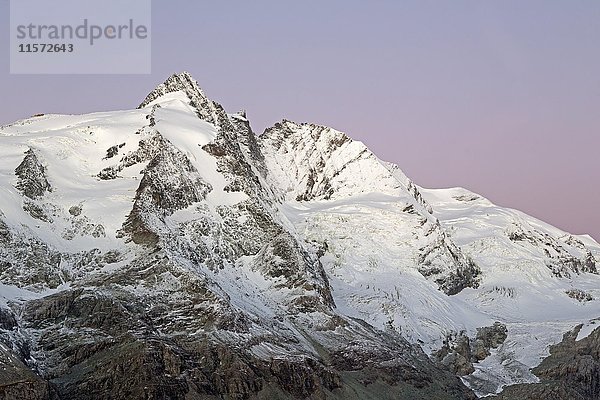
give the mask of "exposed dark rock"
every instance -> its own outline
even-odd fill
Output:
[[[401,211],[411,214],[416,214],[416,212],[414,208],[414,205],[410,204],[403,208],[403,210]]]
[[[540,383],[515,385],[505,388],[498,398],[503,400],[532,399],[574,400],[594,400],[600,398],[600,328],[596,328],[590,335],[576,342],[581,326],[579,326],[572,331],[565,334],[562,342],[550,347],[550,355],[543,360],[541,364],[531,371],[540,379]]]
[[[48,223],[52,223],[53,219],[47,215],[46,211],[39,205],[31,201],[25,200],[23,203],[23,210],[29,214],[32,218]]]
[[[464,331],[458,333],[447,337],[441,349],[433,353],[434,358],[436,359],[449,370],[458,375],[468,375],[475,371],[473,364],[483,360],[490,355],[490,349],[498,348],[506,339],[508,331],[505,325],[499,322],[495,322],[492,326],[479,328],[474,339],[469,338]]]
[[[113,157],[117,155],[119,153],[119,149],[125,146],[125,142],[121,144],[112,146],[108,149],[107,150],[106,155],[104,158],[104,159],[108,159]]]
[[[30,148],[25,154],[24,158],[20,165],[15,169],[15,173],[18,177],[16,188],[21,191],[23,195],[31,199],[35,199],[41,197],[47,192],[52,191],[51,186],[46,177],[45,168],[40,162],[33,149]]]
[[[336,371],[342,371],[342,377],[348,376],[347,372],[352,372],[354,377],[359,376],[361,384],[372,390],[376,390],[377,384],[381,383],[392,386],[382,394],[373,396],[373,391],[367,398],[415,398],[449,398],[472,399],[476,398],[474,394],[455,385],[458,380],[454,375],[432,364],[427,356],[419,349],[410,345],[404,339],[397,335],[389,336],[378,334],[376,344],[370,339],[366,338],[359,342],[350,340],[342,349],[332,352],[329,358]]]
[[[119,173],[124,169],[140,163],[147,162],[156,157],[165,139],[154,129],[147,126],[140,130],[140,135],[143,131],[145,137],[140,140],[138,144],[138,148],[134,151],[126,154],[119,160],[118,164],[107,167],[98,173],[98,178],[105,180],[117,179]]]
[[[82,211],[82,207],[77,205],[78,206],[73,206],[69,208],[69,213],[73,216],[78,216],[80,215]]]
[[[37,324],[44,322],[57,322],[58,319],[63,320],[68,316],[68,312],[75,299],[81,295],[84,290],[81,289],[73,291],[65,291],[37,300],[33,300],[27,303],[23,311],[23,319],[37,326]]]
[[[17,322],[15,316],[11,310],[9,309],[0,307],[0,329],[11,330],[17,327]]]
[[[474,194],[464,194],[466,195],[462,195],[454,196],[453,198],[458,201],[465,202],[471,202],[482,199],[481,198],[481,197]]]
[[[204,199],[207,193],[211,191],[212,187],[202,179],[200,175],[189,159],[166,140],[156,133],[152,141],[157,147],[151,150],[142,149],[142,154],[147,151],[156,153],[143,172],[143,177],[137,190],[133,208],[123,226],[123,232],[130,235],[132,240],[137,244],[154,245],[159,241],[155,225],[163,222],[164,217]]]
[[[55,391],[54,399],[129,399],[165,398],[174,399],[234,398],[246,399],[289,398],[307,398],[358,399],[367,394],[372,397],[389,399],[411,394],[409,398],[474,399],[474,395],[453,376],[432,364],[422,351],[412,347],[404,339],[379,333],[367,325],[338,320],[335,324],[356,333],[355,340],[344,343],[334,330],[323,331],[328,339],[319,339],[326,343],[339,343],[336,348],[319,347],[322,357],[301,357],[260,359],[245,350],[244,344],[226,345],[209,333],[191,336],[183,332],[193,331],[193,323],[208,329],[211,320],[193,304],[201,304],[195,299],[186,310],[186,296],[206,296],[207,292],[193,285],[177,288],[179,298],[171,303],[172,294],[148,299],[140,298],[118,291],[111,294],[81,289],[56,294],[27,303],[22,316],[24,329],[36,328],[35,354],[44,356],[38,359],[38,365],[45,371],[43,376]],[[134,282],[164,275],[158,262],[153,268],[143,264],[137,269],[129,269],[126,273]],[[28,374],[34,383],[43,389],[50,386],[21,364],[22,374]],[[147,302],[165,305],[148,311]],[[41,397],[32,398],[49,399],[45,391]],[[172,325],[179,321],[190,325]],[[357,390],[364,395],[351,394]]]
[[[293,303],[296,307],[305,312],[314,309],[317,305],[329,307],[334,306],[327,277],[319,260],[310,256],[306,251],[299,246],[294,238],[286,231],[277,236],[257,254],[255,261],[255,268],[261,270],[264,274],[273,278],[279,278],[280,285],[290,288],[301,287],[309,292],[313,291],[319,294],[319,298],[309,297],[294,298]]]
[[[0,400],[50,400],[50,388],[48,382],[39,377],[24,364],[12,353],[0,344]]]
[[[423,197],[417,186],[411,181],[409,180],[408,182],[407,189],[412,195],[418,203],[426,209],[430,214],[434,212],[431,206]]]
[[[581,242],[573,238],[564,240],[566,244],[585,250],[585,258],[579,258],[571,253],[561,242],[547,234],[543,234],[537,231],[525,231],[521,226],[512,226],[508,233],[509,239],[515,242],[528,242],[541,251],[546,258],[546,265],[556,277],[570,278],[571,273],[589,273],[598,274],[595,257],[585,247]]]
[[[432,229],[430,235],[434,234],[435,240],[429,245],[420,250],[419,266],[418,269],[421,274],[426,277],[431,277],[438,285],[440,289],[450,296],[458,293],[467,287],[477,288],[479,284],[480,269],[469,257],[465,256],[461,250],[450,240],[437,223]]]
[[[45,288],[56,288],[62,281],[60,266],[61,254],[51,248],[40,240],[11,233],[5,223],[0,220],[0,281],[5,284],[10,284],[35,290]]]
[[[490,354],[490,349],[494,349],[501,345],[507,338],[508,331],[505,325],[499,322],[495,322],[492,326],[477,328],[477,333],[474,341],[471,345],[472,360],[479,361],[486,359]]]
[[[244,111],[243,115],[236,115],[232,116],[231,121],[237,136],[240,147],[245,154],[247,159],[251,160],[253,165],[255,166],[259,173],[266,177],[267,173],[267,169],[265,163],[264,156],[261,152],[257,137],[251,129],[249,121],[247,120]]]
[[[446,340],[443,347],[437,352],[433,354],[448,370],[457,375],[467,375],[475,371],[472,363],[472,359],[470,339],[466,336],[465,332],[461,332],[454,337],[450,336]]]
[[[592,301],[594,297],[590,294],[582,290],[578,289],[571,289],[566,291],[566,294],[570,297],[578,301],[583,303],[584,302]]]
[[[97,176],[102,180],[109,180],[116,179],[118,175],[118,170],[115,166],[105,167],[102,171],[99,172]]]

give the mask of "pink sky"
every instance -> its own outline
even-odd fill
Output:
[[[406,1],[198,2],[179,0],[153,3],[153,74],[138,76],[9,76],[8,60],[3,56],[0,77],[0,124],[41,112],[76,113],[135,107],[153,87],[174,72],[189,70],[209,95],[232,112],[245,107],[257,132],[282,118],[330,125],[365,143],[382,158],[397,163],[419,185],[429,187],[462,186],[482,194],[498,204],[517,208],[573,233],[589,233],[600,240],[600,2],[592,0],[569,1]],[[1,23],[8,30],[8,0],[0,0]],[[7,55],[8,35],[1,35],[0,46]]]

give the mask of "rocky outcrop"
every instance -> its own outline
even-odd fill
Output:
[[[477,333],[475,338],[469,338],[464,331],[458,333],[447,337],[442,348],[433,354],[436,359],[447,368],[454,373],[461,376],[471,374],[475,370],[473,364],[483,360],[490,355],[490,350],[497,348],[506,340],[508,331],[505,325],[499,322],[495,322],[492,326],[478,328]]]
[[[296,319],[286,319],[285,326],[273,320],[270,325],[236,311],[206,281],[154,253],[152,257],[144,257],[108,277],[83,280],[80,288],[68,290],[27,302],[21,311],[17,329],[30,335],[31,348],[27,352],[28,367],[9,352],[7,358],[0,359],[13,375],[0,375],[0,393],[7,393],[6,399],[51,399],[56,400],[169,398],[176,399],[237,398],[243,399],[302,398],[361,399],[367,397],[389,399],[407,397],[418,399],[475,399],[474,395],[450,373],[440,369],[419,349],[409,344],[400,336],[377,331],[364,322],[335,317],[336,323],[326,330],[312,328],[312,320],[301,312]],[[265,348],[275,346],[296,352],[285,357],[257,357],[250,349],[257,347]],[[290,327],[303,333],[301,342],[289,331]],[[145,292],[140,288],[153,285],[153,290]],[[310,342],[316,347],[304,347]]]
[[[20,165],[14,170],[18,178],[16,188],[25,196],[31,199],[36,199],[42,196],[47,192],[52,190],[51,186],[47,179],[44,166],[42,165],[33,149],[30,148],[25,154],[24,158]]]
[[[505,388],[497,398],[505,400],[524,399],[589,400],[600,398],[600,328],[596,328],[590,335],[580,340],[576,340],[582,326],[579,326],[572,331],[565,334],[561,343],[551,346],[549,356],[543,360],[541,364],[531,371],[540,379],[540,383],[515,385]]]
[[[50,400],[50,386],[48,382],[39,377],[8,350],[5,346],[0,343],[0,400]]]
[[[499,347],[506,340],[508,333],[507,327],[503,324],[499,322],[495,322],[492,326],[477,328],[477,333],[475,339],[472,344],[472,358],[476,361],[482,361],[490,355],[490,349],[494,349]]]
[[[565,292],[568,296],[578,301],[583,303],[585,302],[592,301],[594,297],[590,294],[580,289],[570,289]]]
[[[470,374],[474,371],[470,341],[469,337],[464,332],[460,332],[456,335],[452,335],[448,336],[442,348],[434,354],[435,358],[450,371],[460,376]]]
[[[187,207],[204,199],[213,188],[204,181],[199,173],[187,157],[156,132],[149,140],[154,147],[140,149],[139,153],[145,156],[152,154],[150,161],[143,171],[143,176],[136,193],[133,209],[129,215],[123,226],[123,232],[130,235],[132,240],[138,244],[155,245],[158,241],[158,236],[156,231],[164,221],[164,217]]]
[[[516,243],[525,242],[531,244],[539,251],[543,251],[543,254],[546,259],[546,265],[552,272],[556,276],[570,278],[572,273],[578,274],[585,273],[589,273],[598,274],[596,260],[592,253],[579,241],[572,237],[565,239],[564,243],[556,239],[549,235],[533,230],[526,230],[519,226],[514,225],[508,229],[507,234],[510,240]],[[576,248],[581,254],[575,254],[568,246]]]
[[[137,108],[144,108],[154,101],[165,95],[170,93],[181,92],[187,96],[190,105],[196,109],[199,118],[208,122],[218,127],[226,127],[231,124],[222,107],[217,103],[209,99],[200,88],[197,82],[193,79],[189,73],[183,72],[184,73],[174,74],[152,91]]]
[[[142,163],[150,161],[158,155],[162,147],[166,144],[164,138],[154,129],[148,126],[145,126],[138,131],[138,134],[142,136],[138,143],[138,148],[134,151],[128,153],[121,158],[117,164],[105,168],[100,171],[97,176],[103,180],[109,180],[116,179],[119,173],[126,168]]]
[[[21,233],[12,232],[10,228],[0,218],[0,281],[5,284],[12,284],[21,287],[26,287],[33,290],[41,290],[45,288],[56,288],[62,283],[63,279],[60,266],[61,254],[39,239],[26,236]]]
[[[119,152],[119,148],[120,149],[125,146],[126,143],[120,143],[122,144],[112,146],[108,149],[107,149],[105,158],[103,159],[107,159],[115,157]]]
[[[435,281],[441,290],[448,295],[455,295],[467,287],[477,288],[479,285],[479,276],[481,272],[478,266],[474,263],[472,259],[464,255],[462,251],[450,240],[437,221],[428,232],[427,235],[433,238],[430,244],[420,249],[418,265],[418,270],[422,275]]]
[[[0,329],[7,330],[12,330],[17,327],[17,322],[16,318],[14,314],[10,309],[6,308],[0,307]]]
[[[285,287],[291,290],[301,288],[304,294],[298,296],[290,296],[290,305],[302,312],[331,309],[334,303],[326,274],[318,258],[312,256],[297,243],[296,239],[286,232],[282,232],[278,235],[259,252],[254,260],[254,268],[275,280],[278,287]]]

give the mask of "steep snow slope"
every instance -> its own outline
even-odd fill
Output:
[[[403,232],[415,236],[409,244],[411,251],[409,263],[424,276],[432,280],[447,294],[454,294],[466,287],[477,287],[479,270],[447,237],[437,221],[431,214],[429,206],[424,202],[414,184],[397,169],[383,163],[361,143],[353,141],[344,134],[330,128],[309,124],[297,124],[290,121],[284,121],[268,129],[260,138],[260,145],[270,175],[279,187],[282,199],[292,205],[294,201],[309,205],[313,201],[321,201],[325,204],[366,194],[375,193],[390,196],[400,212],[397,224],[409,223]]]
[[[482,281],[478,291],[466,290],[457,296],[477,310],[507,325],[509,334],[507,340],[492,357],[484,361],[470,380],[474,384],[489,388],[489,380],[505,384],[527,379],[526,367],[534,367],[548,354],[549,344],[559,343],[563,334],[578,325],[597,318],[600,313],[600,281],[597,269],[600,246],[589,238],[571,235],[518,211],[499,207],[478,195],[463,189],[457,188],[440,190],[421,190],[426,200],[432,205],[435,214],[452,238],[482,269]],[[523,372],[523,378],[514,372],[520,368]]]
[[[572,236],[516,211],[500,208],[477,195],[461,189],[427,190],[417,187],[394,165],[380,161],[365,146],[330,128],[284,121],[266,131],[260,140],[269,170],[282,191],[284,200],[281,211],[321,256],[321,260],[329,277],[334,299],[340,311],[364,320],[382,329],[394,329],[432,354],[462,330],[473,339],[478,329],[498,321],[508,326],[508,338],[491,356],[475,364],[475,372],[463,378],[480,394],[495,393],[507,384],[537,381],[529,371],[548,355],[549,345],[560,341],[563,333],[582,323],[598,317],[600,300],[600,280],[597,269],[599,245],[589,238]],[[457,290],[442,292],[425,279],[430,276],[424,254],[441,247],[446,250],[447,257],[433,267],[462,268],[457,258],[474,267],[472,284],[459,285]],[[454,280],[443,276],[435,280],[442,289],[444,280]]]
[[[463,189],[429,190],[419,188],[394,165],[381,161],[363,145],[332,128],[283,120],[257,138],[244,114],[227,114],[219,104],[209,99],[189,74],[175,74],[149,94],[136,110],[70,116],[44,115],[0,127],[0,323],[1,361],[15,371],[6,386],[18,391],[16,380],[35,372],[31,391],[46,399],[49,387],[63,399],[161,397],[168,393],[174,398],[234,397],[431,398],[472,398],[473,394],[451,373],[457,373],[481,395],[498,391],[505,384],[536,381],[529,370],[548,354],[548,346],[559,341],[563,333],[598,316],[600,246],[588,237],[573,237],[519,212],[503,209]]]

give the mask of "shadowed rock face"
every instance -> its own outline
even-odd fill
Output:
[[[7,330],[12,330],[17,327],[17,321],[15,316],[10,309],[2,308],[0,308],[0,329]]]
[[[497,398],[506,400],[521,399],[591,400],[600,398],[600,328],[596,328],[589,336],[578,341],[576,339],[581,328],[580,325],[572,331],[565,334],[561,343],[550,347],[550,356],[543,360],[539,366],[535,367],[532,371],[540,379],[540,383],[515,385],[507,387]]]
[[[59,265],[61,261],[61,255],[50,246],[38,239],[24,236],[24,235],[10,231],[9,227],[0,218],[0,281],[5,284],[12,284],[20,286],[30,286],[37,289],[50,288],[55,288],[60,285],[61,281],[59,273]]]
[[[176,149],[157,132],[150,142],[154,143],[155,148],[147,151],[152,155],[148,164],[144,170],[142,179],[136,193],[133,209],[123,226],[123,231],[129,234],[135,243],[152,245],[157,243],[158,237],[154,231],[153,224],[160,222],[164,223],[164,217],[205,199],[207,193],[213,189],[209,184],[203,181],[199,173],[186,156]]]
[[[6,347],[0,341],[0,400],[45,400],[50,399],[51,392],[50,387],[47,381],[39,377]],[[5,313],[5,310],[0,309],[0,313]],[[1,330],[7,327],[0,326]]]
[[[517,226],[511,230],[508,234],[510,240],[516,243],[520,243],[525,242],[531,244],[544,251],[546,258],[546,265],[556,277],[569,277],[573,274],[589,273],[598,274],[595,258],[585,247],[581,242],[571,236],[565,240],[566,244],[579,248],[586,251],[585,258],[580,258],[574,257],[559,241],[549,236],[533,231],[525,231]]]
[[[462,252],[447,236],[437,223],[428,234],[434,238],[430,244],[420,249],[419,264],[418,270],[424,276],[430,278],[435,281],[443,292],[449,295],[454,295],[459,293],[464,289],[468,287],[477,288],[479,285],[479,276],[481,272],[478,266],[469,258],[465,256]],[[449,265],[455,268],[448,268]]]
[[[23,195],[31,199],[35,199],[43,196],[46,192],[51,191],[51,187],[46,177],[45,169],[38,159],[33,149],[29,149],[25,154],[24,158],[20,165],[15,170],[18,180],[16,188],[21,191]]]
[[[401,337],[379,332],[363,322],[336,317],[316,330],[310,327],[310,318],[300,316],[295,328],[303,331],[306,339],[318,345],[318,352],[280,358],[258,358],[246,350],[257,345],[298,346],[297,339],[275,327],[261,335],[248,335],[250,328],[255,331],[260,328],[220,299],[205,282],[185,272],[166,260],[153,261],[151,257],[146,264],[132,265],[119,275],[110,278],[117,286],[106,281],[103,287],[88,287],[65,291],[26,303],[21,311],[19,328],[36,336],[31,351],[42,379],[9,353],[0,363],[11,370],[11,375],[0,375],[8,399],[145,399],[149,398],[174,399],[238,398],[243,399],[302,398],[360,399],[364,398],[475,399],[474,395],[451,374],[435,366],[421,350],[409,344]],[[176,290],[156,291],[148,298],[117,288],[130,282],[163,286],[161,280],[168,275],[176,277],[181,284]],[[227,332],[237,335],[234,341],[226,340]],[[10,397],[18,391],[25,397]]]
[[[296,241],[289,233],[283,232],[277,236],[258,253],[254,263],[254,268],[271,277],[282,281],[281,285],[290,288],[301,288],[309,293],[300,296],[291,298],[290,303],[293,308],[306,312],[331,309],[335,306],[327,277],[319,260],[300,247]]]
[[[490,355],[490,349],[494,349],[501,345],[507,338],[508,331],[505,325],[499,322],[495,322],[492,326],[478,328],[475,340],[472,344],[472,356],[475,361],[479,361],[483,360]]]
[[[508,331],[505,325],[499,322],[495,322],[492,326],[478,328],[477,333],[475,338],[470,338],[463,332],[447,337],[442,348],[434,353],[434,357],[444,366],[454,373],[460,376],[471,374],[475,370],[473,364],[483,360],[491,354],[490,350],[498,347],[506,340]]]

